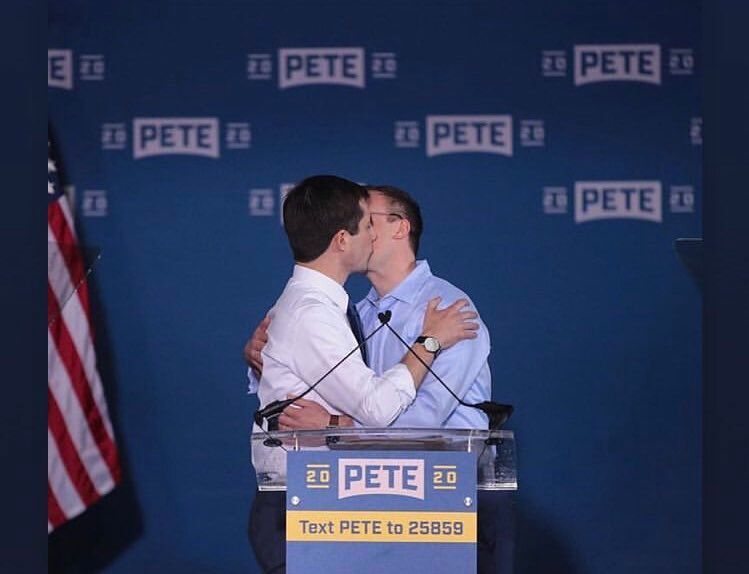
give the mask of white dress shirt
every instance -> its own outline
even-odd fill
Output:
[[[274,401],[286,399],[288,394],[298,396],[319,379],[357,345],[346,315],[349,297],[342,286],[324,274],[306,267],[296,265],[292,275],[279,299],[269,313],[268,341],[262,351],[263,373],[257,390],[261,407]],[[413,402],[416,393],[413,379],[406,365],[398,363],[379,376],[364,363],[359,352],[355,352],[322,381],[306,398],[317,402],[333,414],[346,413],[365,426],[386,427]]]

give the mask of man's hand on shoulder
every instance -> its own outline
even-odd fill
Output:
[[[438,311],[437,307],[442,297],[436,297],[428,302],[423,322],[422,333],[437,339],[442,349],[446,349],[463,340],[476,338],[479,324],[472,320],[477,318],[478,314],[470,309],[470,302],[466,299],[460,299],[443,309]]]

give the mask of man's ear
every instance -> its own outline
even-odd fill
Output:
[[[334,252],[341,252],[345,250],[348,239],[348,234],[345,230],[341,229],[336,232],[331,240],[329,247]]]
[[[410,221],[406,219],[401,219],[398,228],[394,234],[394,238],[399,239],[408,239],[410,232]]]

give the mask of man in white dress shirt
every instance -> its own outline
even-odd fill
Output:
[[[313,176],[302,181],[289,192],[283,207],[284,226],[295,261],[294,271],[281,296],[269,313],[268,341],[262,352],[263,370],[258,389],[261,406],[301,394],[357,345],[356,325],[348,319],[349,299],[343,285],[351,273],[366,272],[375,236],[367,204],[368,191],[356,183],[334,176]],[[428,370],[408,351],[400,362],[378,376],[365,363],[361,353],[356,352],[334,370],[307,396],[333,413],[346,413],[365,426],[386,426],[411,404]],[[285,506],[282,493],[257,492],[251,510],[249,536],[258,561],[266,573],[285,572]],[[431,365],[436,354],[462,340],[476,337],[476,313],[465,309],[469,301],[461,299],[442,310],[437,310],[438,297],[427,304],[420,341],[413,349],[426,364]]]

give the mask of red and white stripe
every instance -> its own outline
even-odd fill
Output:
[[[121,473],[116,445],[99,374],[96,366],[84,265],[77,243],[71,214],[65,196],[48,204],[48,356],[48,532],[79,514],[120,483]]]

